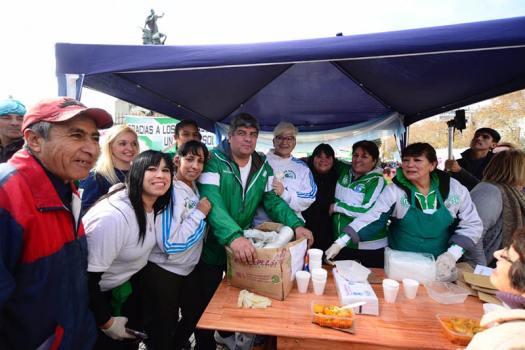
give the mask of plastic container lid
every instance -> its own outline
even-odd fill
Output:
[[[456,285],[451,283],[445,282],[430,282],[424,284],[428,294],[431,298],[439,303],[444,304],[450,304],[463,303],[469,294],[470,293]]]
[[[508,309],[504,307],[496,304],[490,303],[484,303],[483,305],[483,309],[485,314],[495,311],[503,310]]]
[[[454,344],[462,346],[467,346],[474,336],[466,334],[457,332],[453,329],[450,322],[453,317],[472,319],[477,320],[479,323],[480,319],[479,318],[466,316],[461,316],[437,314],[436,316],[440,323],[441,328],[446,337]]]
[[[458,270],[455,266],[451,271],[451,275],[449,279],[448,279],[443,282],[455,282],[458,278]]]
[[[372,271],[355,261],[351,260],[340,260],[335,262],[337,269],[338,273],[343,277],[349,281],[355,282],[366,281],[370,272]]]

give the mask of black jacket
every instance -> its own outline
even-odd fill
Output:
[[[461,153],[462,158],[457,160],[458,163],[462,168],[459,172],[451,174],[453,178],[457,180],[470,191],[479,183],[483,180],[483,172],[490,161],[494,157],[494,153],[490,152],[484,157],[476,160],[471,161],[469,156],[470,156],[471,149],[467,149],[467,150]]]
[[[24,142],[25,142],[23,136],[22,138],[15,140],[6,146],[4,147],[0,145],[0,163],[4,163],[8,161],[18,150],[22,149]]]

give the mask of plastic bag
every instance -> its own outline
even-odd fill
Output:
[[[249,229],[244,231],[244,237],[248,239],[254,246],[256,248],[263,248],[266,244],[274,241],[277,236],[277,232],[272,231],[268,232],[262,231],[255,229]]]
[[[432,282],[436,280],[436,266],[434,258],[432,254],[425,253],[407,252],[394,250],[386,246],[385,251],[385,272],[388,278],[400,281],[405,278],[413,279],[417,281],[421,284],[428,282]]]
[[[255,248],[282,248],[293,239],[294,233],[291,228],[286,226],[282,226],[278,233],[274,231],[263,231],[256,229],[249,229],[244,231],[244,237],[248,239],[253,244]]]

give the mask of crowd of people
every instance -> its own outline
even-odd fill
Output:
[[[177,152],[170,154],[151,150],[140,152],[137,135],[130,126],[113,126],[112,117],[103,109],[89,108],[69,97],[46,98],[28,110],[17,100],[0,100],[0,211],[0,349],[137,349],[147,333],[147,345],[155,349],[184,349],[191,334],[195,334],[196,349],[214,349],[217,341],[235,349],[235,334],[196,329],[196,325],[228,269],[225,247],[229,247],[238,259],[249,264],[257,259],[257,251],[243,232],[265,221],[279,222],[293,229],[296,239],[305,237],[308,246],[323,249],[327,261],[353,259],[368,267],[383,267],[385,246],[396,250],[429,253],[436,258],[439,279],[447,280],[458,261],[499,267],[492,279],[507,304],[522,313],[504,314],[525,328],[525,245],[525,151],[501,142],[498,131],[488,128],[477,129],[469,148],[458,160],[446,160],[445,171],[438,170],[436,151],[429,143],[412,143],[401,151],[402,162],[388,185],[379,163],[379,149],[373,141],[363,140],[353,144],[350,163],[337,159],[331,145],[319,144],[310,156],[299,160],[292,155],[297,144],[298,130],[292,123],[282,122],[273,129],[273,148],[265,155],[255,152],[260,124],[252,115],[243,112],[232,117],[227,138],[211,151],[202,143],[197,123],[189,118],[177,124],[174,135]],[[250,347],[265,338],[245,335]],[[498,326],[493,332],[514,332],[507,327]],[[99,129],[108,129],[101,145]]]

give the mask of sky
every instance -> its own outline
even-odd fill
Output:
[[[525,0],[382,0],[278,0],[170,0],[143,1],[133,0],[66,0],[0,0],[4,35],[0,40],[0,99],[11,97],[21,100],[28,108],[43,97],[56,96],[58,91],[55,73],[54,45],[58,42],[92,44],[142,45],[142,28],[151,8],[159,15],[164,14],[158,21],[159,30],[167,36],[166,45],[199,45],[265,42],[330,37],[340,32],[346,35],[380,32],[525,16]],[[81,101],[90,107],[101,107],[113,114],[115,98],[88,89],[84,89]]]

